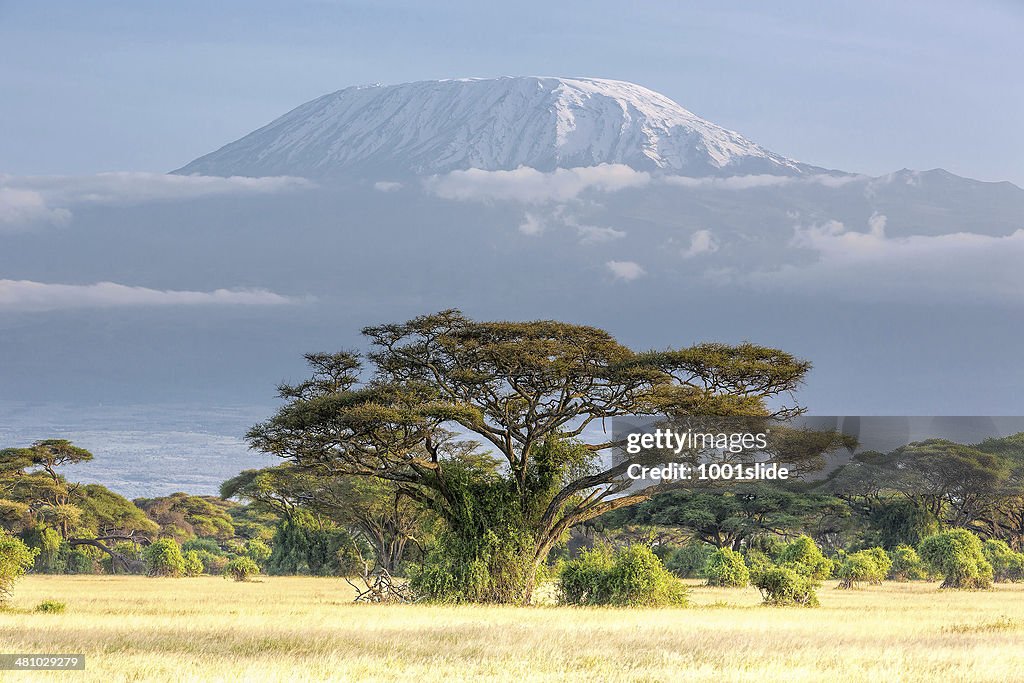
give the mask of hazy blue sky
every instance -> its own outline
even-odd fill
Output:
[[[1020,80],[1024,61],[1024,4],[1017,0],[960,2],[950,0],[826,2],[819,0],[627,3],[598,1],[484,3],[471,2],[317,1],[39,2],[0,0],[0,172],[18,174],[78,173],[105,170],[169,170],[242,135],[310,98],[354,84],[468,76],[525,75],[598,76],[634,81],[664,93],[691,110],[783,154],[820,165],[875,174],[907,167],[922,169],[938,167],[985,180],[1010,180],[1024,186],[1024,91]]]

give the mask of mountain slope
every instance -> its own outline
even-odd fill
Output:
[[[310,177],[357,174],[435,174],[461,169],[511,170],[523,165],[543,170],[613,163],[625,164],[639,170],[660,171],[696,176],[759,173],[794,175],[816,169],[768,151],[740,135],[696,116],[668,98],[641,86],[621,81],[576,78],[505,77],[494,79],[471,79],[428,81],[389,86],[353,86],[308,102],[250,134],[186,165],[175,173],[214,175],[294,175]]]

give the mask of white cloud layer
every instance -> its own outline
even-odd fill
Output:
[[[852,182],[868,180],[865,176],[820,174],[803,176],[753,175],[722,177],[655,176],[620,164],[602,164],[594,167],[580,167],[544,172],[524,166],[512,171],[489,171],[478,169],[468,169],[431,177],[423,182],[427,190],[442,198],[460,201],[514,201],[532,204],[570,201],[577,198],[585,191],[611,192],[654,184],[660,184],[694,189],[741,190],[805,183],[837,188]]]
[[[690,245],[681,251],[681,255],[685,258],[692,258],[704,254],[716,252],[719,248],[718,242],[711,231],[706,229],[696,231],[691,237]]]
[[[303,178],[289,177],[239,177],[189,176],[139,172],[114,172],[79,176],[20,176],[0,175],[0,230],[5,226],[9,229],[22,228],[33,223],[66,223],[72,215],[66,207],[85,204],[126,205],[158,201],[186,200],[219,195],[277,193],[312,187],[313,183]]]
[[[1001,237],[964,232],[932,236],[889,237],[885,233],[885,216],[875,215],[870,219],[867,232],[849,231],[842,223],[835,221],[795,229],[791,246],[815,253],[816,261],[805,265],[787,265],[777,269],[744,274],[732,273],[730,279],[742,281],[755,287],[830,294],[840,299],[879,301],[924,302],[931,301],[974,303],[983,301],[1024,304],[1024,229]]]
[[[299,299],[285,296],[263,289],[219,289],[212,291],[160,290],[108,282],[83,285],[44,283],[32,281],[0,279],[0,311],[43,311],[94,308],[159,306],[195,306],[216,305],[275,306],[299,303]]]
[[[606,262],[606,266],[616,280],[632,281],[646,274],[646,271],[637,263],[633,261],[623,261],[611,260]]]
[[[855,175],[834,175],[822,174],[799,176],[785,176],[763,174],[720,177],[708,177],[664,176],[660,181],[668,185],[697,189],[703,188],[721,190],[745,190],[766,187],[800,184],[815,184],[834,188],[858,181],[867,181],[867,177]]]
[[[373,186],[375,190],[382,192],[389,192],[398,190],[403,187],[403,183],[391,181],[376,181]]]
[[[478,169],[469,169],[431,177],[424,182],[428,191],[442,198],[463,201],[515,201],[534,204],[569,201],[576,198],[586,190],[609,192],[646,185],[651,182],[651,174],[619,164],[602,164],[597,166],[555,170],[550,172],[544,172],[524,166],[512,171],[489,171]]]

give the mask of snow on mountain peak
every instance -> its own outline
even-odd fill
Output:
[[[544,170],[616,163],[639,169],[697,176],[751,173],[798,174],[811,168],[766,150],[747,139],[699,117],[659,93],[629,82],[592,78],[504,77],[424,81],[390,86],[376,85],[349,87],[308,102],[254,132],[188,164],[175,173],[215,175],[291,175],[317,177],[356,173],[433,174],[465,169],[510,170],[523,166]]]

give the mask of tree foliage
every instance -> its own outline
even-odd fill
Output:
[[[989,589],[993,581],[993,567],[985,557],[982,543],[978,537],[964,529],[954,529],[933,535],[923,540],[918,548],[918,552],[923,561],[935,572],[944,576],[942,588],[961,589]]]
[[[508,567],[511,577],[491,577],[495,585],[521,584],[517,590],[500,594],[500,601],[528,602],[539,567],[570,528],[604,513],[648,499],[656,490],[627,491],[626,464],[602,465],[599,455],[614,444],[576,441],[593,422],[621,415],[769,415],[768,400],[793,392],[800,384],[810,365],[781,351],[753,345],[706,344],[679,350],[637,354],[600,329],[557,322],[477,322],[453,310],[398,323],[365,328],[372,350],[365,357],[370,366],[363,377],[363,358],[354,353],[310,354],[313,377],[299,384],[282,386],[279,393],[289,402],[276,415],[249,431],[253,447],[278,455],[306,470],[389,481],[403,494],[441,517],[454,539],[449,547],[476,557],[483,552],[507,552],[507,544],[466,547],[469,539],[511,538],[502,527],[478,534],[478,523],[494,511],[465,516],[466,494],[507,497],[519,527],[514,535],[527,568],[521,580],[523,562],[506,563],[478,557],[492,574]],[[487,488],[464,476],[465,467],[447,449],[451,427],[470,433],[489,446],[502,465],[497,481]],[[801,411],[796,405],[775,409],[783,417]],[[487,510],[489,506],[472,504],[473,510]],[[497,524],[510,521],[503,512]]]

